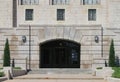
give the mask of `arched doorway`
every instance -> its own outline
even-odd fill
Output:
[[[53,40],[47,41],[41,44],[40,45],[40,63],[39,67],[42,68],[80,68],[80,44],[76,42],[68,40],[60,39],[57,39]]]

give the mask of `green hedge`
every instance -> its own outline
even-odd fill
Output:
[[[103,69],[103,67],[98,67],[95,69],[99,69],[97,70],[102,69]]]
[[[1,71],[3,68],[0,68]]]
[[[10,66],[10,53],[9,42],[7,38],[6,41],[4,51],[3,62],[3,66]]]
[[[15,67],[13,69],[21,70],[20,69],[22,68],[20,67]]]
[[[0,77],[3,77],[5,75],[4,72],[0,72]]]
[[[116,67],[115,62],[115,53],[114,44],[114,40],[112,39],[109,52],[109,67]]]
[[[113,68],[114,72],[112,75],[112,77],[116,78],[120,78],[120,67],[113,67],[112,70]]]

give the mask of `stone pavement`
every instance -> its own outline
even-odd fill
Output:
[[[108,81],[101,80],[97,81],[99,80],[38,80],[34,79],[36,80],[15,80],[3,81],[6,82],[106,82]]]
[[[16,77],[12,80],[3,81],[6,82],[107,82],[107,81],[100,77],[92,76],[93,75],[81,74],[83,75],[79,74],[73,74],[75,75],[67,74],[29,74],[27,75]]]

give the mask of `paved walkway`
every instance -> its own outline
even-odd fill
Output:
[[[108,81],[101,80],[97,81],[99,80],[11,80],[7,81],[3,81],[6,82],[106,82]]]
[[[103,78],[90,75],[84,74],[86,75],[81,74],[83,75],[77,74],[73,75],[69,74],[41,74],[43,75],[39,74],[28,74],[28,75],[17,77],[12,80],[3,81],[6,82],[108,82],[103,79]]]

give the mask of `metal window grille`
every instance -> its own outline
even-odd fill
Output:
[[[83,5],[93,5],[100,4],[100,0],[83,0],[82,3],[83,1]]]
[[[21,0],[21,5],[35,5],[39,4],[39,0]]]
[[[33,9],[26,9],[25,15],[26,13],[25,20],[33,20]]]
[[[70,1],[71,0],[50,0],[53,6],[54,5],[68,5]]]
[[[96,9],[89,9],[88,12],[88,20],[91,21],[95,21],[96,19]]]
[[[65,9],[57,9],[57,18],[58,22],[60,20],[65,20]]]

